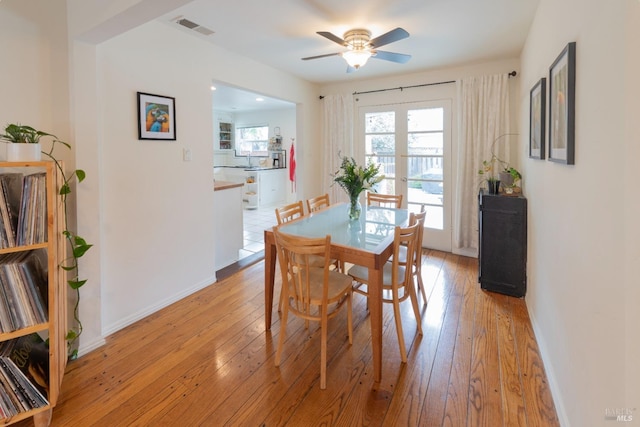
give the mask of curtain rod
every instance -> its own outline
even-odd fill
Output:
[[[422,84],[402,87],[390,88],[374,90],[369,91],[355,92],[351,95],[367,94],[387,91],[398,90],[403,91],[401,90],[420,87],[424,87],[438,85],[456,83],[455,79],[450,81],[446,81],[431,83]],[[514,77],[518,74],[516,71],[512,71],[508,73],[508,77]],[[319,99],[323,99],[325,97],[320,94]]]

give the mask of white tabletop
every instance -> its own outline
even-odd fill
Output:
[[[363,206],[360,219],[353,221],[349,220],[349,203],[334,204],[326,209],[310,214],[297,221],[279,226],[282,232],[303,237],[323,237],[330,234],[332,244],[342,245],[372,252],[378,252],[388,246],[388,241],[393,238],[395,226],[404,226],[408,223],[409,211],[405,209],[384,208],[375,206]]]

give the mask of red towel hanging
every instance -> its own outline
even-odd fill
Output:
[[[291,192],[295,192],[296,167],[295,155],[294,142],[294,138],[292,138],[292,141],[290,149],[290,160],[289,179],[291,182]]]

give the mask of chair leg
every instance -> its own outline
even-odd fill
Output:
[[[288,312],[288,305],[285,305],[282,315],[281,322],[280,334],[278,342],[278,346],[276,351],[275,360],[275,366],[279,367],[281,360],[281,355],[283,346],[285,339],[286,328],[287,324]]]
[[[352,291],[347,294],[347,308],[348,312],[347,313],[348,329],[349,345],[353,344],[353,331],[352,310]]]
[[[321,368],[320,389],[326,389],[326,376],[327,354],[327,331],[328,327],[327,314],[326,316],[327,311],[323,310],[321,321]]]
[[[417,281],[417,286],[419,290],[421,293],[423,300],[423,305],[427,306],[427,298],[422,277],[419,271],[416,275]]]
[[[398,295],[398,290],[393,288],[392,292],[393,296],[393,303],[394,315],[399,344],[402,363],[407,363],[407,357],[402,325],[401,315],[400,311]]]
[[[280,297],[279,299],[278,312],[280,313],[282,312],[282,308],[284,300],[284,295],[281,289]]]
[[[419,335],[423,335],[422,329],[421,316],[419,310],[418,298],[414,287],[409,285],[408,290],[410,295],[409,296],[413,309],[417,324],[417,328]]]

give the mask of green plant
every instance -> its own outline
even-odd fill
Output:
[[[502,134],[494,140],[491,146],[491,159],[482,161],[482,167],[478,170],[478,174],[484,177],[487,181],[492,182],[499,180],[498,176],[495,175],[500,172],[508,173],[512,179],[511,187],[515,187],[522,178],[521,173],[507,162],[501,159],[495,154],[494,149],[496,142],[501,138],[507,136],[512,136],[517,134],[507,133],[509,134]]]
[[[39,131],[29,126],[17,124],[10,124],[5,127],[5,133],[0,135],[0,140],[12,143],[39,143],[40,139],[47,136],[56,138],[54,136],[45,132]]]
[[[379,174],[380,164],[368,163],[366,167],[359,166],[352,157],[342,157],[340,169],[334,175],[334,182],[338,183],[347,193],[351,199],[356,198],[366,189],[373,189],[373,186],[384,179],[384,175]]]
[[[76,300],[73,313],[77,328],[68,330],[66,336],[68,348],[68,356],[72,359],[77,358],[77,350],[74,345],[82,333],[83,327],[79,317],[80,289],[88,280],[79,278],[79,265],[78,261],[92,246],[86,240],[70,230],[68,221],[67,208],[67,196],[72,193],[71,184],[76,178],[78,183],[82,182],[86,176],[84,170],[76,169],[68,177],[62,165],[54,153],[56,146],[60,144],[71,150],[71,145],[59,139],[53,134],[37,130],[30,126],[15,124],[10,124],[5,127],[5,134],[0,135],[0,140],[16,143],[38,143],[42,137],[51,137],[51,146],[49,150],[41,152],[54,162],[63,179],[59,194],[62,198],[64,209],[64,229],[62,233],[68,243],[71,250],[71,255],[61,262],[60,267],[66,271],[69,277],[67,283],[76,293]]]
[[[511,177],[513,181],[512,182],[512,186],[516,186],[519,180],[520,181],[522,177],[522,176],[520,172],[514,168],[509,166],[504,169],[504,172],[508,173]]]

